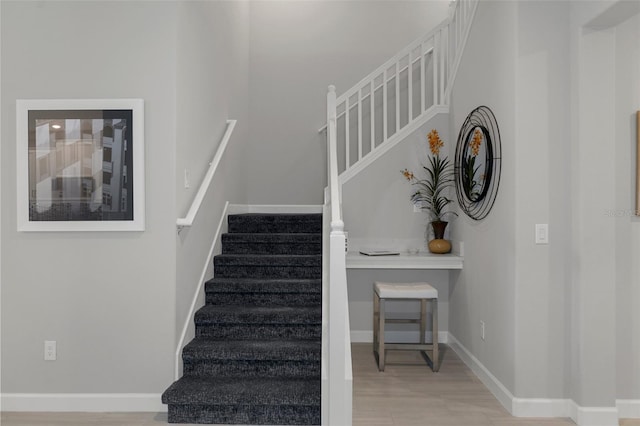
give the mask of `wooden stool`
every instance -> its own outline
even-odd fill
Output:
[[[427,283],[409,283],[403,284],[375,282],[374,291],[373,349],[378,363],[379,371],[384,371],[385,365],[385,351],[389,349],[394,350],[419,350],[428,358],[425,350],[432,350],[431,364],[434,372],[439,371],[438,335],[437,308],[438,294],[436,289]],[[420,343],[416,344],[410,343],[385,343],[385,323],[420,323]],[[386,299],[399,300],[419,300],[421,304],[420,319],[393,319],[385,318],[385,303]],[[426,311],[427,301],[431,301],[432,337],[433,344],[426,344],[425,337],[427,316]]]

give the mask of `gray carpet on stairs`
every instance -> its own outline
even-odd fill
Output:
[[[320,400],[322,260],[322,216],[318,214],[245,214],[228,216],[228,233],[222,236],[222,254],[214,257],[214,277],[205,284],[206,304],[195,313],[196,338],[183,348],[184,375],[163,393],[162,400],[168,407],[170,423],[302,425],[320,424]]]

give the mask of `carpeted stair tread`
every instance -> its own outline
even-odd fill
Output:
[[[292,307],[288,306],[276,307],[250,306],[205,305],[194,314],[196,326],[200,325],[223,324],[251,324],[268,325],[272,324],[291,325],[321,324],[322,318],[322,314],[321,307]]]
[[[320,406],[321,388],[320,379],[301,379],[289,378],[285,379],[267,378],[254,378],[246,379],[235,377],[210,377],[184,376],[169,387],[162,395],[162,403],[167,404],[192,405],[226,405],[241,406],[245,405],[260,406],[268,405],[305,406]]]
[[[322,274],[322,255],[257,255],[235,254],[222,254],[214,257],[214,276],[221,277],[254,278],[321,278]]]
[[[280,279],[276,278],[272,279],[258,278],[236,278],[214,277],[205,283],[205,291],[209,293],[247,293],[249,292],[256,293],[322,293],[322,283],[321,279]]]
[[[321,279],[277,279],[255,278],[222,278],[216,277],[205,283],[206,304],[220,305],[253,306],[321,306],[322,290],[322,284]]]
[[[230,215],[228,218],[228,233],[261,233],[265,232],[286,233],[322,233],[322,214],[266,214],[251,213],[247,214]]]
[[[200,324],[196,324],[196,336],[212,338],[221,340],[225,339],[236,340],[273,340],[275,341],[285,339],[308,340],[321,339],[322,335],[322,324],[251,324],[229,323],[204,323]]]
[[[320,425],[321,421],[320,406],[275,405],[277,406],[261,405],[187,405],[169,404],[168,411],[168,423],[175,423],[233,425]]]
[[[318,233],[224,233],[221,238],[223,244],[227,243],[242,242],[273,243],[286,243],[290,242],[301,243],[322,243],[322,235]]]
[[[318,233],[228,233],[222,235],[222,254],[321,254],[322,246],[322,236]]]
[[[317,341],[303,340],[257,341],[237,340],[218,340],[203,338],[195,338],[183,350],[183,360],[187,362],[211,360],[227,361],[231,360],[262,361],[321,361],[321,342]]]
[[[214,266],[272,266],[270,267],[287,266],[312,267],[322,265],[322,255],[266,255],[244,254],[221,254],[214,257]]]
[[[262,306],[266,307],[271,306],[297,306],[302,307],[317,306],[321,304],[322,293],[260,293],[256,292],[240,293],[215,293],[207,292],[205,298],[205,303],[212,305],[258,306]]]

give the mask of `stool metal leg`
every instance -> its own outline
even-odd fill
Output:
[[[385,314],[386,316],[385,307],[385,299],[381,298],[379,302],[379,318],[378,341],[378,354],[379,352],[378,363],[379,371],[384,371],[385,367],[385,357],[386,353],[385,346]]]
[[[379,323],[379,298],[378,294],[374,292],[373,297],[373,351],[376,358],[376,363],[379,356],[378,351],[378,345]]]
[[[419,341],[421,344],[425,344],[426,342],[425,338],[427,321],[427,300],[425,299],[421,299],[420,302],[421,307],[420,314],[420,337]]]
[[[431,299],[432,311],[432,339],[433,353],[432,355],[433,369],[434,373],[439,371],[439,359],[438,336],[438,299]]]

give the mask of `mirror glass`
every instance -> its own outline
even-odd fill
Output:
[[[483,199],[486,195],[489,186],[491,175],[491,142],[487,132],[482,126],[475,126],[467,135],[463,152],[461,172],[462,176],[461,182],[467,199],[473,202],[477,202]]]

